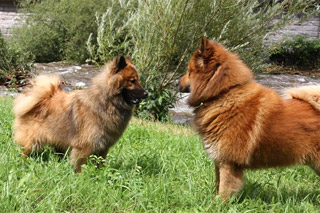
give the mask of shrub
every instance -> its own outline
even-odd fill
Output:
[[[87,41],[87,48],[89,55],[87,62],[98,64],[98,65],[122,54],[127,55],[133,47],[132,41],[129,39],[130,35],[128,31],[129,27],[127,11],[129,13],[131,8],[135,8],[130,2],[129,0],[127,4],[120,4],[121,1],[117,1],[113,0],[109,8],[101,16],[99,13],[95,13],[97,26],[96,35],[91,33]]]
[[[18,28],[14,30],[14,38],[13,42],[16,47],[19,47],[25,51],[30,52],[34,55],[36,62],[46,62],[59,61],[63,59],[62,54],[62,38],[57,30],[56,30],[54,25],[46,24],[40,24],[36,23],[26,27]]]
[[[30,54],[22,51],[18,49],[15,49],[9,46],[2,36],[1,31],[0,33],[0,85],[4,85],[9,87],[26,85],[25,84],[25,78],[29,76],[30,75],[30,71],[32,64],[32,58]]]
[[[151,0],[143,1],[139,0],[125,1],[113,0],[111,6],[101,17],[97,15],[98,30],[97,37],[91,35],[88,44],[91,60],[100,63],[104,62],[121,53],[132,55],[133,62],[140,71],[142,83],[149,92],[149,97],[138,106],[137,114],[145,116],[151,116],[159,120],[166,120],[169,108],[177,97],[176,81],[186,70],[187,60],[197,47],[200,39],[203,35],[222,43],[232,51],[239,53],[243,60],[255,71],[261,70],[266,54],[263,50],[263,42],[266,34],[279,28],[292,19],[296,13],[308,8],[312,2],[300,0],[290,4],[286,2],[248,0],[244,1],[232,0],[188,0],[184,1],[176,0]],[[276,16],[283,16],[277,24],[270,21]],[[282,14],[285,8],[286,13]]]
[[[28,51],[34,53],[36,62],[48,62],[62,60],[70,60],[78,62],[83,62],[88,58],[88,54],[86,46],[86,42],[91,32],[95,37],[96,35],[95,13],[101,13],[105,11],[109,4],[109,0],[58,0],[43,0],[39,1],[21,0],[20,3],[24,9],[21,11],[26,13],[25,17],[26,21],[22,26],[13,30],[13,42],[25,51]]]
[[[295,36],[288,39],[280,41],[272,46],[270,50],[270,60],[275,63],[279,65],[286,66],[292,66],[302,68],[320,68],[320,39],[316,39],[312,40],[305,36]]]

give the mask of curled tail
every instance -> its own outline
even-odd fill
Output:
[[[16,117],[20,117],[26,114],[36,107],[42,100],[52,97],[55,93],[56,91],[61,90],[61,80],[59,76],[55,74],[51,74],[49,75],[41,75],[31,80],[31,87],[28,88],[23,91],[23,93],[16,98],[13,110]]]
[[[292,98],[299,99],[305,101],[309,103],[315,108],[318,110],[320,110],[320,85],[313,85],[311,86],[306,86],[294,88],[287,90],[287,95]]]

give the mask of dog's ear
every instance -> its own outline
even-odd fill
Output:
[[[197,64],[199,67],[203,67],[204,65],[204,60],[203,60],[207,54],[208,42],[207,38],[205,36],[201,38],[201,40],[199,48],[197,51]]]
[[[127,64],[126,60],[124,56],[122,56],[118,57],[115,61],[115,70],[114,74],[118,73],[120,71],[126,67],[127,65]]]
[[[132,61],[130,56],[127,56],[125,57],[126,61],[131,63],[131,61]]]
[[[207,47],[208,43],[207,36],[206,38],[205,36],[201,38],[201,41],[199,49],[199,53],[200,55],[204,55],[206,52]]]

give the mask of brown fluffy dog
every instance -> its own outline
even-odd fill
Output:
[[[218,193],[224,198],[228,198],[243,186],[243,169],[252,169],[285,166],[296,164],[308,165],[320,176],[320,87],[305,87],[292,89],[289,93],[292,99],[282,99],[278,93],[255,82],[251,70],[234,54],[229,52],[221,45],[209,40],[204,37],[201,42],[201,46],[190,59],[187,73],[181,78],[178,89],[182,92],[191,92],[188,101],[189,105],[195,108],[194,124],[197,131],[202,137],[204,146],[210,157],[215,160],[216,185]]]
[[[15,101],[14,111],[15,115],[15,141],[24,148],[22,152],[24,156],[28,156],[32,150],[39,151],[46,144],[56,147],[61,150],[66,150],[71,147],[70,158],[76,172],[81,172],[81,165],[86,163],[87,157],[94,154],[105,158],[110,147],[117,141],[124,131],[132,115],[133,105],[139,102],[141,99],[146,97],[147,93],[140,85],[137,71],[135,67],[131,62],[130,58],[125,58],[121,56],[107,64],[102,72],[92,79],[92,86],[87,89],[74,91],[67,94],[60,86],[61,81],[58,75],[45,75],[36,77],[32,82],[32,86],[24,91]]]

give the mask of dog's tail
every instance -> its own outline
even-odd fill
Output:
[[[15,102],[13,110],[16,117],[20,117],[26,114],[39,105],[39,104],[42,100],[50,98],[59,90],[61,90],[61,82],[62,82],[59,76],[55,74],[51,74],[49,75],[41,75],[31,80],[31,86],[28,88],[24,90],[22,94],[18,96]]]
[[[310,86],[306,86],[294,88],[292,88],[286,91],[288,96],[292,98],[299,99],[305,101],[309,103],[315,108],[318,110],[320,110],[320,85],[314,85]]]

